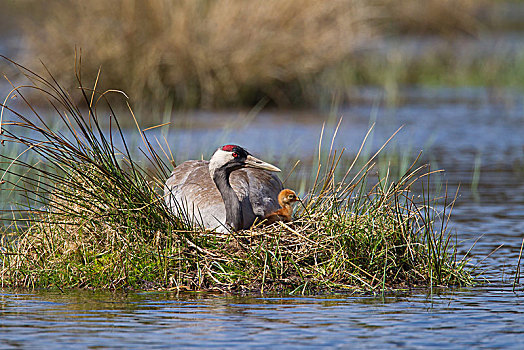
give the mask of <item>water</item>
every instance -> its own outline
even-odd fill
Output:
[[[169,294],[148,293],[127,295],[88,292],[9,294],[2,295],[0,342],[1,348],[140,348],[264,348],[375,348],[380,345],[389,348],[465,348],[470,346],[492,348],[520,348],[524,331],[524,317],[520,299],[501,285],[496,288],[479,288],[450,292],[439,295],[413,294],[378,297],[335,296],[270,298],[207,296],[177,296]]]
[[[471,347],[498,348],[521,348],[524,338],[524,324],[521,283],[512,292],[512,284],[524,230],[524,103],[521,96],[513,94],[500,96],[481,89],[410,89],[403,92],[405,103],[395,108],[384,107],[376,91],[362,91],[368,101],[344,108],[333,115],[308,112],[264,112],[245,122],[239,122],[238,113],[196,113],[185,119],[177,117],[168,135],[179,161],[207,152],[207,157],[218,144],[229,142],[240,143],[257,155],[270,157],[287,172],[296,159],[311,157],[316,153],[322,122],[328,120],[325,143],[330,143],[332,131],[340,115],[344,117],[334,145],[354,153],[370,125],[376,123],[369,149],[375,149],[399,127],[405,125],[392,146],[396,151],[414,153],[424,149],[424,158],[446,171],[442,181],[448,184],[450,194],[461,184],[460,193],[452,217],[451,228],[457,235],[459,254],[465,254],[478,239],[472,251],[473,260],[481,266],[489,283],[465,289],[437,291],[420,291],[383,296],[330,295],[306,297],[245,297],[202,294],[148,293],[117,294],[85,291],[19,293],[5,289],[0,296],[0,348],[40,348],[49,347],[82,348],[190,348],[375,348],[380,345],[389,348],[460,348]],[[474,178],[478,179],[477,186],[470,186]]]

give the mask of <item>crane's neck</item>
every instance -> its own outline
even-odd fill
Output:
[[[214,169],[210,169],[210,173],[223,199],[226,213],[226,225],[229,225],[235,231],[243,228],[243,214],[241,204],[229,181],[230,174],[233,169],[229,169],[225,167]]]
[[[286,213],[290,215],[292,214],[292,207],[290,203],[282,203],[281,205],[283,210]]]

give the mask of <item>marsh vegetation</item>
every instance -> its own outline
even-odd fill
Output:
[[[487,25],[481,14],[493,12],[486,1],[459,0],[397,1],[388,0],[286,1],[214,1],[158,0],[139,2],[116,1],[109,7],[106,1],[91,1],[87,4],[75,0],[42,2],[27,0],[8,4],[12,14],[4,21],[11,23],[24,47],[17,52],[17,60],[31,67],[37,67],[42,60],[67,89],[76,88],[72,66],[75,59],[75,48],[83,50],[83,77],[88,81],[94,80],[100,67],[106,73],[100,89],[121,89],[130,96],[134,104],[167,105],[189,108],[210,108],[255,105],[264,99],[277,106],[317,106],[332,99],[334,93],[344,97],[352,86],[378,84],[390,92],[402,84],[471,82],[475,79],[487,81],[484,76],[494,77],[510,70],[505,59],[496,64],[483,65],[486,60],[455,56],[455,45],[461,45],[461,39],[475,39]],[[382,50],[385,41],[394,41],[404,33],[430,39],[427,43]],[[412,46],[419,47],[416,53],[409,52]],[[519,65],[518,54],[513,65]]]
[[[3,212],[2,259],[2,286],[38,288],[43,287],[69,288],[150,289],[291,292],[305,293],[340,290],[377,292],[405,288],[459,285],[472,283],[474,271],[467,265],[468,257],[457,255],[453,234],[446,229],[454,198],[435,194],[431,179],[434,173],[429,166],[419,165],[416,158],[398,178],[387,169],[377,172],[376,161],[389,140],[384,140],[384,146],[365,159],[361,159],[367,135],[363,135],[362,148],[347,162],[342,150],[333,150],[333,142],[319,142],[318,165],[311,172],[312,182],[304,198],[305,206],[296,210],[293,222],[259,226],[241,232],[221,234],[199,230],[182,217],[171,216],[161,194],[164,182],[171,169],[172,152],[166,140],[150,140],[146,131],[136,126],[142,141],[142,157],[131,155],[117,117],[106,100],[108,92],[99,95],[96,88],[82,88],[74,91],[81,96],[72,96],[50,76],[44,78],[18,65],[32,83],[27,86],[14,88],[13,93],[22,104],[3,104],[2,141],[11,151],[2,154],[2,197],[20,199]],[[43,94],[49,105],[41,110],[24,96],[27,89]],[[97,108],[103,105],[111,113],[106,117],[99,116]],[[135,117],[129,108],[128,118]],[[81,87],[80,74],[76,74]]]

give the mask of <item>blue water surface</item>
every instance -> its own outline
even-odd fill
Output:
[[[439,294],[416,293],[374,297],[337,295],[309,297],[248,297],[183,295],[163,293],[115,294],[95,292],[68,292],[64,294],[47,292],[20,294],[11,292],[0,295],[0,347],[5,348],[137,348],[258,348],[375,348],[380,345],[389,348],[442,348],[451,349],[471,347],[502,348],[521,348],[524,334],[524,311],[520,297],[504,286],[492,286],[450,291]]]

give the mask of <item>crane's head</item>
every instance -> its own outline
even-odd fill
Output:
[[[242,168],[247,167],[267,170],[269,171],[280,172],[281,170],[275,166],[254,157],[242,147],[235,145],[226,145],[217,149],[211,158],[210,163],[210,171],[214,172],[217,168],[223,168],[229,172]]]
[[[299,199],[294,191],[289,189],[284,189],[279,193],[278,198],[279,202],[281,205],[286,204],[291,204],[299,200]]]

